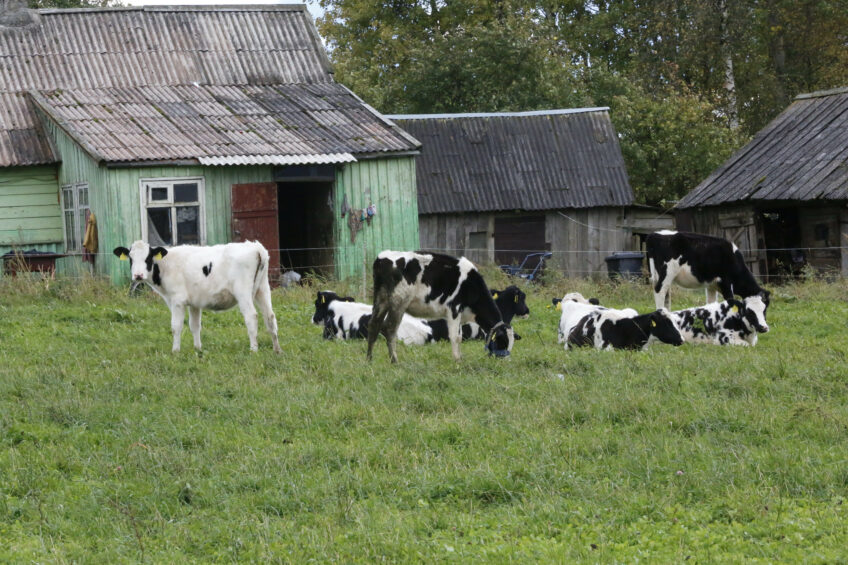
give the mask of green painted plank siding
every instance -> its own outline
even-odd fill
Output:
[[[53,246],[62,242],[63,237],[61,212],[58,200],[59,196],[58,183],[56,177],[56,166],[39,166],[37,167],[12,167],[0,169],[0,255],[14,248],[26,250],[33,248],[44,251],[54,251]]]
[[[346,165],[336,176],[335,205],[335,239],[338,243],[335,259],[337,276],[342,279],[354,276],[370,275],[371,264],[378,253],[384,249],[407,250],[419,249],[418,213],[414,156],[365,160]],[[346,218],[341,218],[340,213],[345,194],[350,208],[363,209],[371,203],[376,204],[377,210],[370,226],[365,222],[357,234],[355,242],[351,242],[351,232]]]

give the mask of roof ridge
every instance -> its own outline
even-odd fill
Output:
[[[834,89],[815,91],[813,92],[800,94],[795,97],[795,100],[810,99],[810,98],[823,97],[835,95],[848,93],[848,87],[839,87]]]
[[[435,114],[384,114],[384,116],[390,119],[406,120],[415,119],[444,119],[467,118],[508,117],[542,116],[547,115],[555,115],[581,113],[597,111],[609,111],[610,107],[588,107],[586,108],[556,109],[546,110],[506,112],[447,113]]]
[[[211,12],[234,11],[302,11],[307,10],[306,4],[248,4],[242,5],[238,4],[204,5],[159,5],[100,7],[72,8],[42,8],[35,10],[42,15],[48,15],[72,13],[123,12],[137,11],[142,12]]]

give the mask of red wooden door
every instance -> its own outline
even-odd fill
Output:
[[[275,287],[279,278],[280,266],[277,184],[273,182],[264,183],[232,184],[232,219],[233,241],[237,242],[251,240],[259,241],[268,249],[270,256],[269,277]]]

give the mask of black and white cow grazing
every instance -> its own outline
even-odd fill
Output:
[[[619,311],[597,308],[582,317],[568,334],[565,347],[574,346],[592,346],[598,349],[644,349],[652,343],[658,341],[678,346],[684,342],[681,334],[667,310],[662,309],[646,314],[634,316],[625,316]]]
[[[270,286],[268,277],[269,253],[259,242],[233,243],[206,247],[185,245],[168,248],[158,247],[152,248],[144,241],[135,241],[130,248],[116,247],[113,253],[121,259],[130,259],[132,280],[145,282],[164,299],[170,310],[174,352],[180,351],[180,339],[187,306],[189,311],[189,325],[196,349],[201,350],[200,330],[202,310],[225,310],[238,305],[247,326],[251,352],[257,350],[258,315],[254,303],[256,299],[272,339],[274,352],[282,352],[278,340],[276,318],[272,307]]]
[[[382,251],[373,263],[374,291],[373,316],[369,324],[367,358],[371,359],[374,342],[381,331],[385,331],[391,362],[397,362],[396,347],[397,331],[404,313],[428,319],[442,318],[446,320],[454,358],[460,360],[461,327],[462,322],[476,322],[487,334],[486,347],[489,352],[498,356],[508,356],[515,340],[512,328],[505,323],[483,278],[471,262],[463,257],[458,259],[446,255],[410,252]]]
[[[767,305],[769,300],[769,292],[761,288],[746,265],[742,254],[736,245],[724,239],[701,234],[664,230],[649,235],[646,240],[646,248],[655,300],[656,308],[670,308],[670,288],[673,283],[688,289],[706,288],[707,303],[716,302],[719,290],[726,301],[733,299],[735,294],[744,297],[760,295]]]
[[[529,317],[530,311],[526,304],[526,294],[513,284],[502,290],[491,290],[492,296],[505,324],[509,325],[515,316],[525,318]],[[462,340],[484,340],[487,335],[477,323],[472,322],[461,325]],[[449,340],[447,321],[443,319],[425,321],[431,327],[434,341]],[[521,340],[520,336],[515,333],[515,340]]]
[[[741,301],[733,300],[672,312],[671,315],[686,342],[722,345],[730,345],[755,346],[758,340],[758,334],[770,331],[766,319],[767,305],[760,295],[745,298]]]

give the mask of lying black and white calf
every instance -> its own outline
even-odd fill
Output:
[[[385,332],[391,362],[397,362],[396,347],[398,329],[404,313],[430,319],[442,318],[446,320],[454,358],[461,359],[460,343],[462,338],[460,330],[461,323],[476,322],[486,333],[486,349],[492,354],[502,358],[509,355],[515,340],[513,329],[505,323],[483,278],[469,259],[438,254],[390,251],[382,251],[373,263],[374,297],[373,315],[368,328],[368,340],[367,359],[371,359],[374,344],[380,332]]]
[[[638,316],[638,312],[632,308],[620,309],[612,309],[601,306],[597,298],[585,299],[580,293],[575,292],[564,295],[561,299],[557,298],[552,299],[552,303],[562,312],[558,329],[558,343],[565,343],[571,331],[585,315],[589,314],[598,310],[614,312],[626,317]]]
[[[562,305],[563,317],[571,321],[578,319],[573,325],[564,327],[561,323],[561,331],[566,331],[565,348],[572,346],[592,346],[598,349],[643,349],[657,341],[679,346],[684,342],[681,334],[667,310],[661,309],[644,315],[630,315],[623,311],[572,302],[567,302]]]
[[[686,342],[723,345],[755,346],[758,340],[758,334],[769,332],[769,327],[766,321],[766,312],[768,305],[760,295],[746,297],[742,302],[734,300],[708,304],[702,307],[696,307],[672,312],[671,315]]]
[[[372,312],[372,305],[357,302],[351,297],[341,297],[331,291],[319,291],[315,301],[315,311],[312,318],[313,324],[324,326],[323,337],[327,339],[366,339],[368,335],[368,325],[370,321]],[[427,322],[405,314],[398,328],[398,339],[407,345],[421,345],[434,341],[433,330]]]

